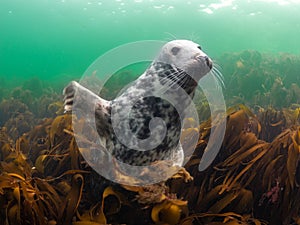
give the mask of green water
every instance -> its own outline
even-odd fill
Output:
[[[189,216],[220,224],[239,223],[230,220],[235,217],[242,220],[239,224],[261,224],[254,220],[250,221],[252,216],[276,225],[287,224],[299,224],[300,168],[299,158],[300,106],[300,0],[102,0],[0,0],[0,224],[53,224],[67,224],[72,221],[77,224],[89,224],[80,219],[102,220],[107,216],[108,222],[114,224],[149,224],[154,211],[150,207],[155,206],[158,218],[169,212],[174,221]],[[199,144],[187,169],[194,178],[193,182],[181,185],[178,179],[170,179],[166,187],[151,189],[139,197],[134,193],[129,193],[130,189],[119,196],[122,189],[97,176],[77,152],[74,137],[80,137],[82,143],[89,142],[93,135],[89,127],[90,117],[86,116],[87,125],[79,125],[89,136],[72,135],[71,116],[64,113],[62,90],[71,80],[79,80],[94,61],[108,51],[121,45],[137,41],[150,40],[168,41],[174,39],[189,39],[200,44],[203,50],[214,60],[224,77],[225,87],[220,89],[223,93],[228,113],[226,134],[222,146],[211,167],[205,172],[198,173],[198,164],[211,135],[213,141],[212,150],[216,149],[220,132],[214,135],[216,123],[205,122],[213,114],[209,107],[209,99],[201,92],[195,94],[195,103],[201,125],[198,132],[192,119],[187,120],[188,139],[195,139],[195,131],[200,134]],[[102,97],[110,100],[119,94],[126,84],[142,73],[149,64],[146,60],[118,69],[100,92]],[[176,196],[188,201],[188,207],[176,200]],[[152,200],[151,205],[136,202],[148,198]],[[95,77],[89,76],[86,82],[97,83]],[[209,213],[223,213],[211,219]],[[131,51],[124,54],[124,58],[136,52]],[[110,167],[102,171],[115,172]],[[93,147],[90,156],[98,149]],[[115,63],[111,60],[106,67]],[[183,224],[193,224],[187,220]],[[96,72],[89,69],[90,75]],[[223,95],[216,102],[223,100]],[[113,197],[105,200],[105,196]]]
[[[45,81],[55,82],[59,81],[64,82],[80,77],[91,63],[98,57],[110,49],[129,42],[144,40],[168,40],[175,39],[191,39],[201,44],[205,52],[213,58],[217,58],[226,52],[233,52],[251,49],[271,53],[275,55],[281,52],[300,54],[299,40],[300,36],[300,5],[298,1],[279,0],[257,1],[252,0],[246,1],[199,1],[195,0],[185,1],[175,0],[171,1],[145,0],[128,1],[124,0],[109,1],[99,0],[1,0],[0,5],[0,75],[2,83],[17,85],[22,81],[32,77],[37,77]]]

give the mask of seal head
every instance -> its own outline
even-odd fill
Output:
[[[157,62],[163,62],[170,65],[174,66],[182,70],[194,79],[194,80],[199,81],[199,79],[208,73],[212,68],[212,60],[202,51],[201,46],[191,41],[187,40],[175,40],[171,41],[164,45],[156,59]]]

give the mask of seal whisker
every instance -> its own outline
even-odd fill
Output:
[[[178,73],[178,71],[175,71],[169,70],[165,72],[168,73],[166,76],[161,79],[161,81],[162,83],[170,81],[176,82],[183,78],[182,76],[182,72]]]
[[[173,75],[175,74],[171,74],[161,79],[160,81],[164,86],[168,86],[172,84],[177,82],[177,81],[180,79],[175,76]]]
[[[175,85],[179,85],[176,88],[176,89],[180,87],[181,85],[181,84],[185,78],[186,74],[184,71],[180,71],[180,73],[177,73],[177,71],[170,74],[162,79],[164,81],[166,81],[163,86],[160,90],[160,91],[165,92],[169,90],[175,86]]]
[[[178,86],[182,87],[181,86],[183,85],[184,85],[184,84],[188,78],[185,76],[178,82]]]
[[[179,85],[177,87],[177,89],[180,87],[184,89],[185,87],[185,85],[189,79],[189,75],[188,75],[184,72],[182,72],[181,76],[180,74],[180,79],[178,83],[175,84]]]
[[[222,85],[224,87],[225,87],[223,74],[221,73],[219,69],[215,68],[213,68],[212,72],[214,73]]]
[[[187,88],[188,85],[193,78],[191,76],[187,75],[182,81],[180,85],[183,89]]]
[[[220,87],[225,88],[224,79],[222,73],[215,67],[213,67],[211,71],[211,73],[216,79]]]
[[[193,78],[189,75],[183,71],[182,71],[179,77],[180,77],[180,79],[178,83],[177,82],[178,87],[177,88],[181,87],[181,88],[185,89],[187,86],[187,85]]]
[[[170,39],[172,40],[174,40],[178,39],[175,35],[169,32],[164,32],[173,38],[174,39]],[[170,40],[169,40],[169,41],[170,41]]]
[[[215,61],[217,60],[213,60],[214,67],[220,71],[222,69],[220,65]]]

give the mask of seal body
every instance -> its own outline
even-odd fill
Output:
[[[191,41],[185,40],[175,40],[164,45],[158,55],[147,70],[128,88],[120,95],[110,102],[103,99],[74,81],[71,82],[64,90],[64,108],[66,112],[71,111],[75,92],[80,92],[79,97],[76,101],[77,107],[86,107],[84,103],[94,99],[95,105],[95,120],[98,133],[103,141],[102,145],[118,160],[124,163],[136,166],[145,166],[157,161],[173,159],[173,163],[181,166],[183,159],[183,151],[180,144],[181,125],[185,115],[185,111],[191,103],[198,81],[210,71],[212,67],[212,62],[208,56],[202,51],[199,45]]]

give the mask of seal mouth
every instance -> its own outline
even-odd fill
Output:
[[[209,57],[205,55],[206,56],[197,55],[196,54],[195,59],[200,62],[205,62],[206,65],[211,69],[212,69],[213,65],[212,61]]]

